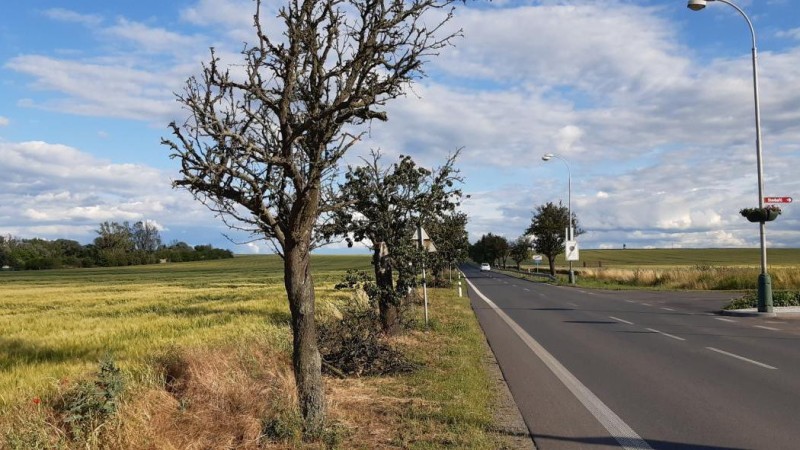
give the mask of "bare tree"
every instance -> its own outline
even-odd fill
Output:
[[[323,217],[337,209],[332,181],[341,158],[364,134],[354,130],[372,119],[386,120],[385,103],[404,94],[404,88],[421,75],[424,62],[459,34],[444,32],[443,25],[452,18],[452,0],[292,0],[278,12],[284,29],[265,31],[260,20],[261,0],[256,0],[254,23],[256,43],[243,49],[244,75],[235,77],[221,62],[212,48],[210,63],[203,65],[202,76],[190,78],[178,100],[190,113],[185,124],[169,124],[175,140],[162,140],[181,163],[180,176],[173,185],[187,189],[225,220],[229,227],[248,230],[271,241],[284,261],[284,278],[292,319],[293,343],[293,365],[306,434],[315,435],[324,427],[325,406],[314,315],[315,301],[309,254],[319,242],[317,227]]]

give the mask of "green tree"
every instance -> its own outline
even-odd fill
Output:
[[[488,233],[480,238],[474,245],[470,247],[470,257],[477,262],[487,262],[497,266],[501,265],[505,266],[505,262],[509,255],[509,244],[505,237]]]
[[[525,236],[521,236],[516,239],[510,246],[509,253],[510,258],[515,262],[518,270],[520,269],[520,265],[522,261],[526,260],[531,258],[531,244]]]
[[[349,242],[368,242],[372,251],[381,324],[385,332],[394,333],[400,317],[400,302],[405,296],[413,274],[409,264],[419,262],[430,255],[418,249],[413,237],[418,226],[422,223],[433,223],[454,210],[460,191],[453,186],[461,180],[454,165],[458,152],[449,158],[443,166],[433,171],[420,167],[408,156],[401,155],[398,162],[386,169],[380,166],[381,152],[373,151],[369,160],[365,159],[362,166],[348,168],[344,183],[340,186],[341,200],[348,206],[337,211],[331,224],[326,230],[327,235],[346,235]],[[395,270],[398,274],[397,284],[394,279]]]
[[[531,225],[526,229],[526,234],[532,236],[536,252],[545,255],[548,260],[551,275],[555,276],[555,258],[564,251],[566,232],[569,221],[569,209],[560,203],[557,205],[549,201],[548,203],[537,207],[532,218]],[[576,215],[572,212],[572,225],[575,237],[585,232],[579,227]]]
[[[453,16],[448,10],[453,0],[372,1],[354,0],[291,0],[277,13],[283,27],[276,26],[267,34],[261,23],[261,0],[256,0],[254,17],[255,43],[246,45],[235,75],[223,66],[213,49],[200,78],[191,77],[177,99],[190,114],[186,122],[169,124],[175,140],[162,140],[180,162],[180,176],[173,185],[186,189],[226,221],[229,227],[244,229],[271,241],[284,261],[284,281],[290,308],[293,337],[293,366],[300,408],[306,432],[314,436],[321,431],[326,413],[314,314],[315,302],[310,253],[319,243],[321,219],[341,206],[335,199],[334,181],[341,157],[367,132],[358,130],[371,119],[387,120],[385,103],[404,94],[413,80],[423,75],[423,63],[459,34],[445,34],[444,25]]]
[[[100,224],[100,228],[96,232],[98,235],[94,241],[99,260],[98,263],[103,266],[123,266],[131,263],[131,255],[134,249],[133,235],[132,230],[128,222],[120,223],[107,221]]]
[[[468,256],[469,247],[468,234],[466,230],[468,216],[462,212],[454,212],[435,218],[426,221],[425,227],[436,246],[437,250],[430,258],[434,281],[438,280],[446,267],[454,266],[466,260]]]

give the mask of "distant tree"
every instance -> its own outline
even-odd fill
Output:
[[[311,265],[311,250],[318,245],[320,218],[339,208],[332,188],[340,158],[363,136],[358,127],[373,119],[386,120],[385,103],[405,93],[405,87],[422,74],[423,63],[451,41],[456,34],[447,34],[442,26],[452,17],[450,0],[376,1],[348,0],[291,0],[277,13],[284,27],[267,35],[261,25],[261,0],[257,0],[254,21],[256,43],[243,49],[244,61],[233,74],[222,66],[214,50],[200,78],[191,78],[177,99],[187,110],[190,118],[181,124],[169,124],[175,140],[163,140],[171,149],[171,156],[180,160],[180,177],[173,185],[186,189],[223,218],[230,227],[244,229],[271,241],[284,261],[285,285],[292,318],[294,375],[306,433],[317,435],[321,430],[325,414],[321,367],[314,316],[315,302]]]
[[[134,249],[133,235],[132,230],[128,222],[120,223],[107,221],[100,224],[100,228],[96,232],[98,235],[94,241],[99,259],[98,264],[104,266],[123,266],[131,263],[131,254]]]
[[[535,211],[530,226],[526,229],[526,234],[533,236],[534,242],[534,248],[536,252],[545,255],[548,260],[551,275],[555,276],[555,258],[564,251],[566,235],[566,231],[569,221],[569,209],[560,203],[557,205],[549,201],[547,204],[538,206]],[[575,236],[585,233],[579,226],[577,218],[573,212],[572,217],[572,224]]]
[[[381,323],[385,332],[392,333],[396,331],[400,312],[400,302],[406,295],[412,273],[408,263],[417,263],[429,255],[419,249],[413,238],[420,223],[433,223],[455,208],[455,200],[461,192],[453,185],[461,180],[454,165],[458,152],[449,158],[444,165],[433,172],[419,166],[408,156],[400,156],[399,161],[387,169],[380,165],[381,152],[373,151],[370,159],[365,159],[362,166],[348,168],[344,183],[340,186],[341,198],[346,207],[335,212],[331,223],[324,231],[329,235],[345,235],[349,241],[368,242],[372,251],[372,259],[375,275]],[[399,276],[396,284],[394,278],[395,270]]]
[[[466,260],[468,256],[469,248],[468,234],[466,228],[468,217],[464,212],[454,212],[452,213],[426,221],[425,228],[428,232],[437,249],[435,253],[431,255],[433,276],[436,281],[439,278],[445,267],[452,265],[456,265]]]
[[[526,236],[521,236],[516,239],[510,246],[509,253],[510,258],[515,262],[518,270],[520,269],[521,262],[525,260],[530,259],[531,255],[531,244]]]
[[[134,250],[140,251],[148,253],[153,253],[158,250],[161,245],[161,239],[159,230],[152,222],[146,221],[139,221],[134,224],[131,231]]]
[[[488,262],[495,266],[504,265],[509,255],[509,244],[505,237],[488,233],[480,238],[474,245],[470,247],[470,257],[477,262]]]

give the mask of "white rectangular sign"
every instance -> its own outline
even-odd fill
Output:
[[[569,241],[569,240],[565,242],[565,257],[567,261],[579,261],[579,249],[577,241],[573,240]]]

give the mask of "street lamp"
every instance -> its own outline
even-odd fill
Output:
[[[761,126],[758,81],[756,35],[751,21],[742,9],[728,0],[689,0],[687,6],[690,10],[697,11],[702,10],[707,6],[707,2],[717,1],[727,4],[737,10],[746,21],[750,30],[752,39],[752,56],[753,86],[755,110],[756,144],[758,183],[758,200],[759,208],[764,208],[764,194],[762,148]],[[759,226],[760,234],[761,264],[761,271],[758,282],[758,312],[773,312],[771,279],[767,271],[767,264],[765,222],[761,221]]]
[[[568,224],[566,240],[570,241],[574,240],[572,223],[571,204],[571,173],[569,165],[565,159],[552,153],[547,153],[541,157],[543,161],[548,161],[554,158],[563,162],[568,172]],[[572,264],[572,260],[569,260],[569,284],[575,284],[575,279]]]

